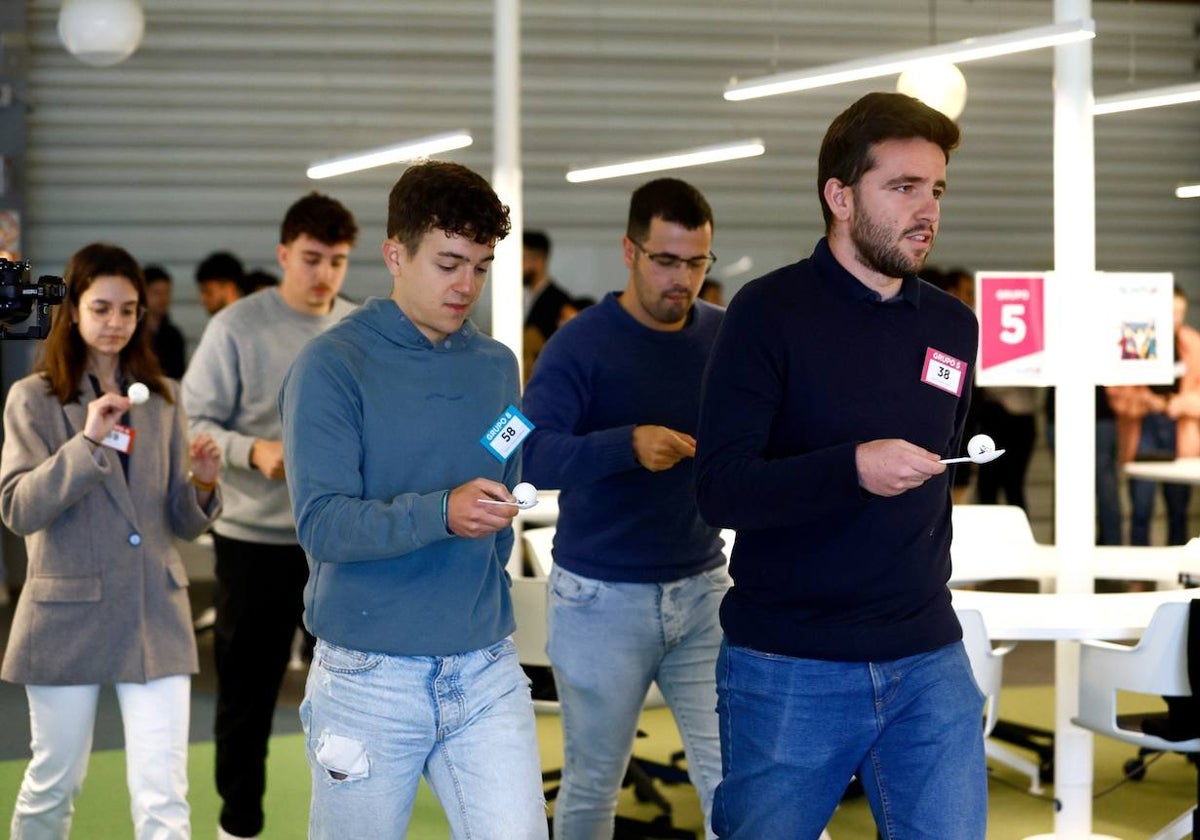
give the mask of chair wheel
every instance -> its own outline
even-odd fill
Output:
[[[1145,777],[1146,770],[1144,760],[1140,758],[1131,758],[1124,763],[1123,768],[1126,777],[1133,781],[1142,781]]]

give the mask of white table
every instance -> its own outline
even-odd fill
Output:
[[[1169,483],[1192,484],[1200,484],[1200,458],[1180,458],[1169,461],[1133,461],[1124,465],[1123,470],[1128,477]]]
[[[1200,589],[1178,589],[1149,592],[1098,594],[1015,593],[962,590],[951,590],[955,609],[977,609],[983,615],[990,639],[1002,640],[1078,641],[1084,639],[1122,640],[1139,638],[1159,604],[1171,601],[1187,601],[1200,596]],[[1079,676],[1078,648],[1059,643],[1056,647],[1055,680],[1055,796],[1061,807],[1055,817],[1055,833],[1027,839],[1082,840],[1107,836],[1091,834],[1093,770],[1093,734],[1070,723],[1078,708]]]

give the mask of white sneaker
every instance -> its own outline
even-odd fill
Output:
[[[245,838],[240,836],[231,834],[218,825],[217,836],[218,840],[254,840],[260,835],[255,835],[249,838]]]

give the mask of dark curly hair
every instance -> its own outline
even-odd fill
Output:
[[[337,245],[343,243],[354,245],[358,232],[358,226],[352,213],[340,202],[326,195],[313,191],[292,204],[286,212],[280,228],[280,243],[286,246],[304,234],[327,246]]]
[[[461,164],[441,161],[425,161],[409,167],[390,191],[388,206],[387,236],[401,242],[410,255],[415,254],[424,234],[435,228],[484,244],[498,242],[507,236],[511,228],[508,206],[502,203],[490,185],[483,177]]]

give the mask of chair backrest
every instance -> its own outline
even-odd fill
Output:
[[[510,591],[516,625],[513,637],[517,650],[518,660],[522,665],[549,667],[550,661],[546,653],[547,633],[547,580],[542,577],[513,577]]]
[[[1154,736],[1120,727],[1117,716],[1117,692],[1122,691],[1150,695],[1191,696],[1193,692],[1187,669],[1187,645],[1190,604],[1186,602],[1162,603],[1156,610],[1141,640],[1134,646],[1095,642],[1085,642],[1081,649],[1079,713],[1075,723],[1096,732],[1156,750],[1200,751],[1200,738],[1182,742],[1168,742]]]
[[[952,565],[951,582],[962,582],[1010,578],[1040,578],[1054,571],[1048,567],[1049,556],[1037,542],[1025,511],[1014,505],[961,504],[952,506],[952,541],[950,550]]]
[[[546,578],[553,566],[552,551],[553,542],[556,529],[552,526],[535,528],[527,528],[523,530],[522,534],[526,550],[526,555],[535,577]]]
[[[986,701],[986,714],[984,728],[985,738],[995,727],[998,715],[998,701],[1002,682],[1003,658],[1012,648],[1008,647],[993,649],[982,614],[976,609],[958,609],[956,612],[963,631],[963,644],[971,664],[972,671],[977,684]]]

